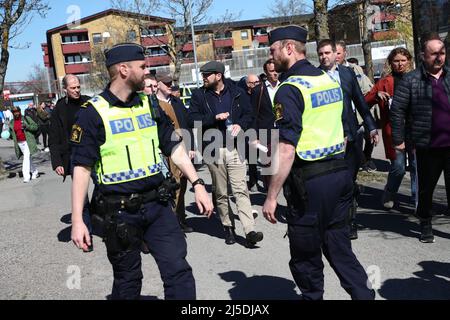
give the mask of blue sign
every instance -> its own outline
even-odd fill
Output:
[[[140,129],[142,129],[154,126],[156,125],[156,122],[152,119],[150,114],[148,113],[143,115],[137,116],[137,121]]]
[[[331,89],[314,93],[311,95],[312,101],[312,106],[313,108],[320,107],[325,105],[330,104],[343,100],[342,96],[342,92],[340,88],[333,88],[335,89]]]
[[[131,132],[135,130],[133,123],[132,118],[126,118],[122,119],[114,120],[110,121],[110,125],[112,129],[112,134],[117,134]]]

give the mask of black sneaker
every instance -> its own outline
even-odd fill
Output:
[[[423,243],[434,243],[435,241],[434,236],[432,230],[432,226],[431,222],[421,222],[420,225],[421,233],[420,237],[420,241]]]
[[[250,231],[246,236],[246,247],[253,247],[255,246],[257,242],[259,242],[263,240],[263,233],[261,232]]]

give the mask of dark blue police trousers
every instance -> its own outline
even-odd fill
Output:
[[[291,259],[289,265],[295,281],[302,293],[302,299],[319,300],[323,298],[324,283],[322,252],[337,275],[343,288],[349,293],[352,299],[374,299],[375,292],[367,287],[368,278],[366,272],[357,259],[352,250],[349,235],[349,227],[346,221],[353,194],[353,182],[348,169],[311,178],[305,182],[308,200],[306,208],[300,208],[290,209],[287,217]]]
[[[156,262],[158,266],[164,286],[165,299],[196,299],[195,281],[190,266],[186,260],[187,250],[186,241],[176,216],[168,205],[164,205],[157,202],[149,202],[144,205],[140,212],[133,214],[122,211],[119,215],[119,220],[142,228],[144,232],[144,240]],[[113,268],[114,280],[111,299],[140,299],[143,275],[141,268],[141,247],[117,253],[108,252],[108,258]]]

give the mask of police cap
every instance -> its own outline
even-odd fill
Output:
[[[200,68],[200,72],[203,73],[219,73],[224,74],[225,72],[225,67],[223,63],[216,61],[210,61],[205,64]]]
[[[289,25],[291,26],[281,27],[277,28],[269,32],[269,44],[271,45],[277,41],[282,40],[288,39],[295,40],[301,42],[306,43],[307,39],[307,30],[304,28],[299,26]]]
[[[106,67],[110,67],[112,65],[123,62],[139,60],[145,60],[144,52],[144,48],[140,45],[133,43],[120,43],[107,50],[104,51],[106,63]]]

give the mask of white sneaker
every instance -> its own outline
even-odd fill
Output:
[[[27,183],[30,182],[30,179],[25,179],[24,178],[23,183]]]
[[[47,146],[44,150],[44,152],[49,152],[50,151],[48,147]]]
[[[40,175],[39,174],[38,170],[36,170],[32,173],[31,178],[32,179],[34,179],[32,180],[39,178]]]

